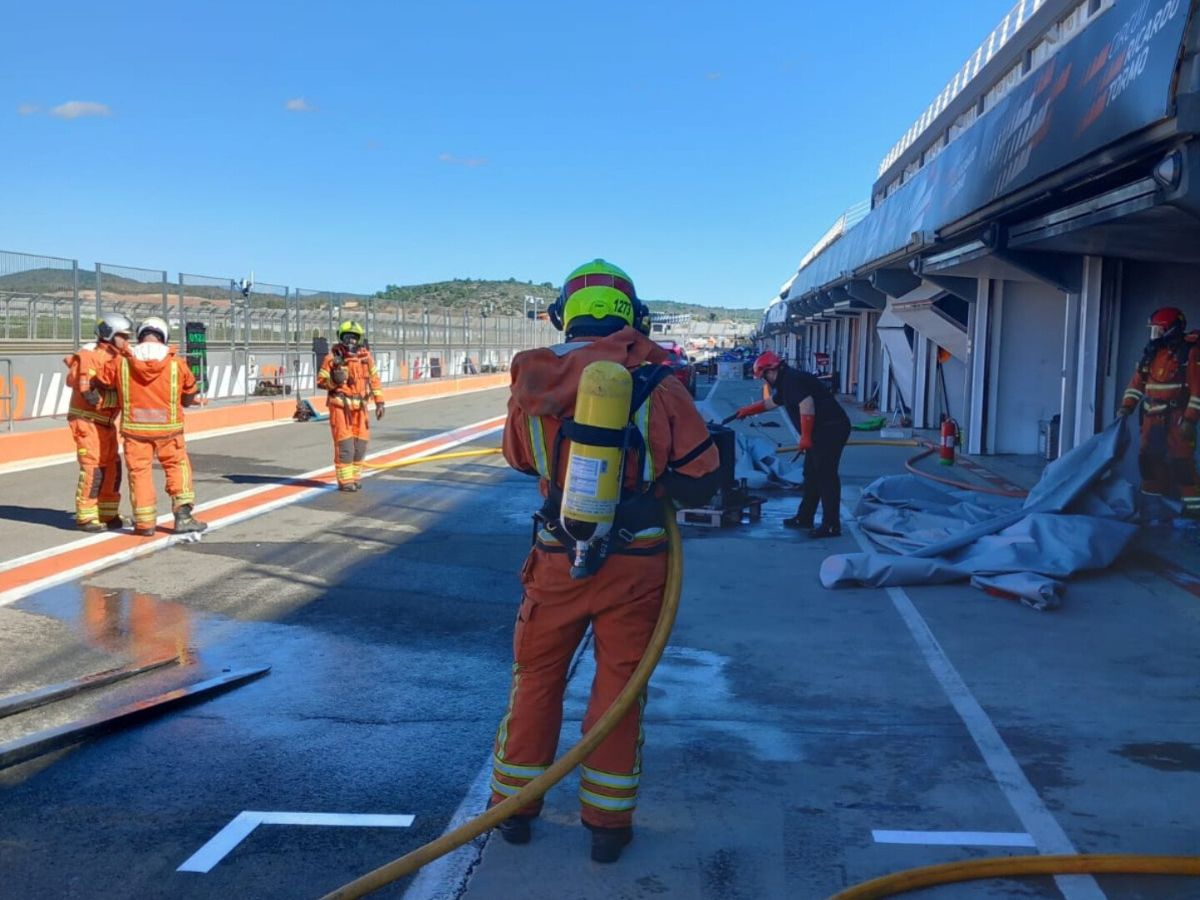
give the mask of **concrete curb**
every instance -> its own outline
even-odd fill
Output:
[[[296,408],[295,397],[253,401],[244,404],[188,410],[185,415],[185,435],[192,437],[219,430],[226,431],[252,426],[261,426],[290,420]],[[0,435],[0,472],[19,470],[27,463],[63,462],[75,458],[75,446],[64,418],[63,427]],[[506,386],[510,383],[510,375],[504,373],[435,380],[394,386],[383,389],[386,403],[439,398],[466,392]],[[324,394],[307,398],[318,412],[326,411]]]

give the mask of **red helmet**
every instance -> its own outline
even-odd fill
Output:
[[[764,376],[765,371],[778,368],[784,363],[779,355],[773,351],[768,350],[758,356],[753,366],[753,374],[755,378],[760,378]]]
[[[1159,310],[1155,310],[1150,319],[1151,338],[1166,337],[1172,337],[1183,334],[1183,330],[1188,327],[1188,320],[1183,317],[1183,311],[1173,306],[1165,306]]]

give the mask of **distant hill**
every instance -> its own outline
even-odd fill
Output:
[[[426,307],[489,307],[493,315],[510,313],[521,315],[531,307],[526,297],[537,297],[537,307],[542,310],[557,297],[558,288],[548,282],[539,283],[523,282],[511,278],[505,281],[463,279],[427,284],[407,286],[389,285],[375,296]],[[699,321],[724,321],[756,323],[761,319],[762,311],[756,308],[742,309],[706,306],[673,300],[645,300],[652,312],[667,314],[690,314]]]
[[[532,307],[526,297],[534,297],[538,310],[544,310],[557,296],[558,288],[549,282],[536,284],[511,278],[503,281],[464,279],[408,286],[390,285],[373,296],[403,303],[414,308],[486,309],[491,315],[523,315]],[[0,276],[0,293],[69,295],[71,288],[71,271],[43,268]],[[696,321],[758,323],[763,312],[756,308],[711,307],[674,300],[645,300],[652,312],[664,314],[691,314]],[[153,295],[161,290],[160,284],[139,282],[128,278],[106,273],[101,277],[104,294],[116,297]],[[185,291],[189,297],[200,297],[219,302],[229,300],[229,290],[223,287],[188,284]],[[79,289],[91,295],[95,289],[95,271],[81,268],[79,272]],[[281,297],[254,294],[254,303],[274,307],[283,305]],[[331,295],[308,293],[303,296],[304,305],[309,306],[327,302]],[[172,299],[178,295],[179,284],[174,281],[167,286]],[[348,299],[348,294],[340,294],[340,299]]]

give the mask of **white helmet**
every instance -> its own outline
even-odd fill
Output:
[[[166,321],[159,317],[152,316],[143,320],[139,326],[137,332],[137,338],[140,342],[147,332],[154,332],[158,334],[163,343],[168,343],[170,334],[169,327]]]
[[[105,313],[99,318],[95,327],[95,334],[100,341],[110,342],[117,335],[128,338],[133,329],[133,325],[129,318],[119,313]]]

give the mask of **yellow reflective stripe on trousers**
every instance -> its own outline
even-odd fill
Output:
[[[549,766],[525,766],[505,762],[494,754],[493,759],[493,766],[494,770],[506,775],[513,777],[532,780],[545,772]]]
[[[635,809],[637,801],[636,797],[620,798],[606,796],[581,788],[579,794],[581,801],[586,804],[607,811],[625,811]]]
[[[524,788],[506,784],[493,777],[491,780],[491,789],[497,793],[507,796],[513,796]]]
[[[544,478],[550,478],[547,450],[545,443],[545,435],[541,417],[537,416],[529,416],[528,421],[531,450],[534,456],[534,463],[539,475]]]
[[[581,766],[582,775],[585,780],[594,784],[608,788],[633,790],[637,788],[640,782],[640,775],[635,773],[631,775],[618,775],[599,771],[585,766]]]

